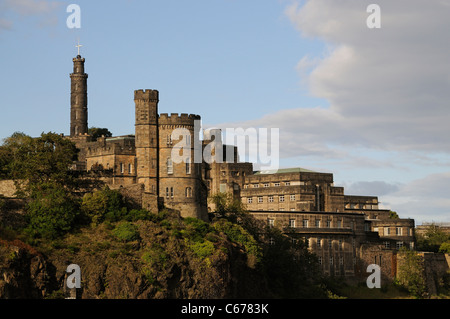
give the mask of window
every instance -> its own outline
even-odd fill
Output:
[[[253,184],[253,188],[259,188],[259,184]]]
[[[247,203],[251,204],[253,200],[253,198],[252,197],[248,197],[247,199]]]
[[[285,186],[290,186],[290,182],[285,182]]]
[[[397,236],[401,236],[402,234],[402,228],[400,227],[396,227],[396,234]]]
[[[343,250],[343,243],[342,239],[339,239],[339,249],[342,250]]]
[[[166,198],[169,198],[170,194],[169,191],[169,187],[166,187]]]
[[[317,248],[321,248],[322,246],[322,240],[319,236],[317,239]]]
[[[170,187],[170,195],[172,199],[174,196],[174,191],[173,187]]]
[[[331,237],[328,241],[328,247],[330,251],[332,248],[332,240]]]
[[[275,245],[275,240],[272,238],[269,239],[269,244],[271,245]]]
[[[334,261],[333,257],[330,257],[330,265],[333,265]]]
[[[266,188],[269,187],[269,183],[265,183],[262,185]]]
[[[190,187],[186,187],[185,192],[185,196],[188,198],[192,197],[192,188]]]
[[[289,222],[289,227],[294,228],[295,228],[295,219],[290,219]]]
[[[186,164],[185,162],[186,166],[186,174],[191,174],[191,171],[190,158],[186,158]]]
[[[389,227],[385,227],[384,230],[384,235],[390,235],[390,228]]]
[[[280,185],[280,183],[278,182],[276,183],[274,183],[275,188],[276,187],[279,187]]]
[[[308,220],[307,219],[303,219],[303,220],[302,224],[304,228],[307,228],[308,226]]]
[[[396,249],[398,250],[402,248],[403,246],[403,242],[399,241],[401,242],[396,242]]]
[[[167,158],[167,174],[173,174],[173,162],[172,162],[171,158]]]
[[[128,173],[131,174],[132,174],[132,164],[128,164]]]
[[[390,249],[390,242],[389,241],[385,241],[384,243],[384,247],[387,249]]]
[[[339,264],[342,266],[344,263],[344,258],[343,257],[339,257]]]
[[[263,203],[263,198],[264,197],[260,196],[258,198],[258,203]]]
[[[124,164],[122,163],[120,163],[120,171],[123,175],[124,171]]]
[[[342,226],[342,220],[337,220],[337,228],[341,228]]]
[[[295,201],[295,196],[296,198],[295,194],[291,194],[293,195],[290,195],[290,201]]]
[[[270,227],[274,227],[274,219],[270,218],[268,220],[268,226]]]
[[[331,220],[327,220],[326,225],[327,228],[330,228],[331,226]]]
[[[168,146],[173,144],[172,138],[171,134],[168,134],[167,137],[167,144]]]
[[[268,202],[270,202],[270,203],[274,201],[274,200],[273,196],[269,196],[268,198]]]
[[[320,226],[320,219],[316,219],[315,222],[315,227],[319,228]]]
[[[318,257],[318,261],[319,265],[322,265],[322,257],[320,257],[322,256]]]
[[[279,198],[279,202],[284,202],[285,200],[284,195],[280,195]]]

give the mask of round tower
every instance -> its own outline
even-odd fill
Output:
[[[79,55],[73,59],[73,72],[70,76],[71,80],[71,113],[70,136],[72,137],[88,133],[88,121],[87,98],[87,81],[88,75],[85,72],[84,64],[86,60]]]
[[[199,138],[195,129],[195,121],[200,121],[200,116],[191,114],[181,114],[174,113],[170,114],[160,114],[158,123],[159,127],[160,172],[159,177],[160,185],[160,197],[164,199],[164,205],[169,208],[175,209],[180,211],[182,217],[193,217],[205,220],[208,220],[207,211],[207,190],[201,178],[201,163],[194,163],[194,147]]]

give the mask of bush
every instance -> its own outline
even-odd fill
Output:
[[[211,241],[206,240],[202,242],[194,242],[189,245],[190,248],[193,252],[198,258],[204,259],[210,256],[214,253],[215,249],[214,245]]]
[[[442,243],[439,249],[439,252],[443,253],[450,254],[450,242],[445,242],[443,243]]]
[[[86,194],[83,198],[81,207],[82,211],[89,220],[95,225],[100,223],[107,219],[113,222],[120,220],[122,215],[128,213],[124,203],[123,197],[118,191],[114,190],[110,190],[109,187],[105,187],[103,190],[97,191],[93,193]]]
[[[38,237],[52,239],[62,235],[73,229],[78,216],[78,206],[76,200],[62,188],[58,188],[47,185],[39,191],[36,191],[31,201],[28,206],[27,213],[28,226],[26,230],[34,237]]]
[[[261,249],[258,243],[253,236],[248,233],[243,227],[222,219],[219,221],[213,224],[214,229],[215,229],[226,234],[230,240],[243,246],[248,254],[256,257],[257,261],[260,261],[262,254]]]
[[[127,221],[119,223],[113,230],[113,235],[120,240],[126,242],[136,240],[140,238],[137,226]]]

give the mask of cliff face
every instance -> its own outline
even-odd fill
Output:
[[[204,238],[200,238],[198,232],[188,225],[181,227],[181,219],[171,219],[161,224],[150,221],[125,222],[115,225],[105,224],[95,227],[83,229],[62,239],[40,243],[36,249],[18,240],[12,241],[0,240],[0,298],[60,298],[69,297],[69,292],[66,283],[68,274],[66,270],[68,265],[75,264],[80,265],[82,288],[77,291],[80,298],[106,298],[110,299],[125,298],[211,298],[268,297],[265,283],[258,274],[251,256],[245,252],[245,247],[232,241],[222,232],[208,230],[203,232]]]

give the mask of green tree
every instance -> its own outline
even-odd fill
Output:
[[[26,217],[28,221],[28,225],[26,231],[34,237],[49,239],[53,239],[66,233],[74,228],[79,214],[79,208],[77,199],[72,196],[66,189],[50,183],[41,184],[39,188],[34,191],[30,202],[28,206]]]
[[[392,219],[399,219],[399,214],[398,216],[397,212],[393,211],[390,211],[389,214],[389,218]]]
[[[423,235],[417,234],[416,235],[417,246],[417,250],[422,251],[438,252],[442,244],[450,240],[450,236],[443,232],[441,228],[434,224],[432,224],[427,227],[427,229]]]
[[[443,243],[442,243],[439,249],[439,252],[443,253],[450,254],[450,241],[448,241]]]
[[[34,191],[39,191],[42,185],[53,184],[71,190],[76,189],[76,180],[70,170],[73,161],[76,160],[78,151],[74,143],[60,135],[51,133],[42,133],[39,138],[32,138],[21,133],[16,133],[6,140],[3,145],[10,158],[8,165],[8,176],[15,181],[19,195],[31,196]]]
[[[32,138],[22,132],[15,132],[9,137],[5,139],[0,147],[0,179],[5,179],[12,178],[11,169],[13,162],[20,152],[24,148],[32,142]]]
[[[109,189],[107,185],[106,187],[93,193],[89,193],[85,194],[82,200],[81,209],[85,216],[94,224],[98,224],[102,222],[107,218],[111,221],[117,221],[121,219],[127,210],[123,197],[118,191]]]
[[[88,129],[88,134],[92,137],[94,141],[103,136],[108,137],[112,137],[112,133],[106,128],[104,128],[92,127]]]
[[[424,262],[423,257],[416,252],[415,251],[411,251],[405,248],[401,248],[400,255],[401,259],[399,261],[398,271],[396,279],[397,283],[406,288],[414,297],[419,298],[424,298],[427,293],[426,284],[424,274]]]

